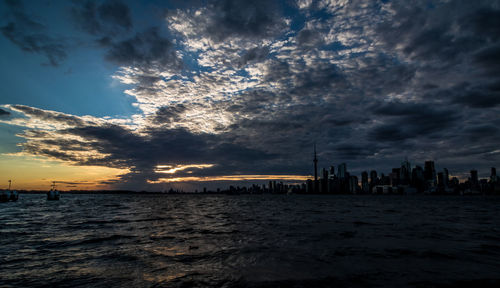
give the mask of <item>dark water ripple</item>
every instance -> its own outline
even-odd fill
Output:
[[[500,287],[500,198],[470,197],[406,197],[270,195],[239,196],[175,195],[163,196],[101,195],[64,195],[60,201],[47,202],[42,195],[22,195],[17,203],[0,203],[0,287],[292,287]]]

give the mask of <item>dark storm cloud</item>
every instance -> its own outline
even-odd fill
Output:
[[[372,155],[380,149],[378,144],[371,143],[361,144],[346,143],[342,143],[335,146],[333,151],[333,155],[338,159],[347,159],[351,160],[355,159],[364,158]]]
[[[485,87],[478,88],[474,88],[462,91],[453,97],[451,102],[465,105],[474,108],[489,108],[494,107],[500,104],[500,91],[496,91]]]
[[[462,130],[463,135],[468,138],[469,141],[477,142],[478,141],[483,141],[486,139],[492,143],[494,143],[500,140],[500,128],[492,124],[480,124],[476,125],[471,125],[467,127]]]
[[[30,143],[25,143],[22,145],[24,153],[28,153],[33,155],[44,156],[57,159],[62,161],[79,162],[77,157],[70,151],[65,151],[50,149],[43,147],[37,142]],[[88,162],[82,163],[79,164],[88,165],[93,165],[87,161]]]
[[[348,83],[344,73],[339,69],[337,65],[326,63],[320,63],[312,67],[308,67],[304,69],[301,73],[297,73],[295,79],[295,88],[294,90],[298,93],[310,93],[313,91],[323,92],[328,92],[328,89],[333,88],[344,88]]]
[[[409,131],[404,131],[402,127],[396,124],[386,124],[382,125],[379,125],[369,132],[369,138],[376,141],[402,141],[416,136],[409,133]]]
[[[34,20],[31,15],[27,14],[21,1],[5,1],[5,3],[8,8],[8,12],[7,16],[4,20],[0,30],[4,36],[17,46],[24,51],[32,53],[44,55],[49,62],[46,64],[53,66],[57,66],[66,59],[67,54],[65,45],[59,39],[55,39],[48,35],[44,25]]]
[[[134,36],[128,39],[110,44],[109,49],[106,54],[105,58],[109,61],[113,62],[119,65],[123,65],[127,66],[132,65],[137,67],[146,68],[159,67],[173,69],[179,69],[182,65],[181,59],[178,58],[172,43],[169,39],[161,36],[158,28],[152,27],[143,32],[138,33]]]
[[[142,131],[141,135],[117,125],[107,124],[98,126],[94,125],[71,128],[57,131],[60,137],[55,138],[50,134],[36,134],[29,132],[29,141],[23,144],[23,151],[31,154],[45,156],[84,165],[97,165],[120,168],[129,168],[133,171],[131,175],[123,177],[142,177],[143,181],[147,179],[154,180],[163,175],[154,172],[155,166],[159,164],[179,164],[208,163],[217,165],[213,169],[205,171],[206,175],[219,175],[219,173],[227,173],[234,172],[236,168],[240,171],[250,173],[256,169],[263,162],[278,156],[262,151],[252,149],[232,143],[231,135],[194,134],[184,129],[169,129],[152,128]],[[96,151],[93,156],[82,156],[74,152]],[[81,137],[84,141],[67,139],[75,136]]]
[[[181,119],[181,115],[180,114],[184,113],[186,111],[186,107],[182,104],[177,104],[179,105],[171,106],[165,106],[158,109],[153,119],[153,122],[156,123],[160,124],[165,123],[173,123],[177,122]]]
[[[3,116],[7,116],[11,114],[10,112],[2,109],[0,109],[0,117]]]
[[[65,151],[88,151],[91,147],[92,149],[92,143],[79,141],[80,140],[62,139],[45,139],[40,141],[43,145],[57,146],[60,150]]]
[[[127,6],[120,2],[116,1],[110,1],[103,4],[99,6],[98,11],[99,16],[104,22],[114,24],[118,26],[122,27],[129,30],[132,26],[132,22],[128,6]]]
[[[496,9],[494,8],[482,7],[476,10],[472,10],[473,12],[460,19],[462,23],[462,27],[472,29],[475,34],[482,37],[487,41],[491,41],[494,42],[500,40],[500,11],[497,5]]]
[[[488,74],[494,77],[500,73],[500,43],[482,50],[477,53],[473,58],[476,64],[483,68]]]
[[[478,81],[474,84],[467,82],[461,82],[449,88],[437,89],[432,90],[424,95],[424,100],[435,100],[444,101],[453,104],[457,104],[472,108],[478,108],[483,109],[494,108],[500,104],[500,87],[499,82],[487,82],[483,79],[477,79],[485,82]]]
[[[12,108],[19,111],[23,113],[31,118],[34,118],[47,121],[48,122],[55,122],[69,125],[80,126],[88,124],[80,118],[75,116],[57,112],[49,111],[27,106],[23,105],[13,105]]]
[[[162,36],[158,27],[148,27],[143,32],[132,33],[133,24],[130,10],[128,6],[119,1],[108,1],[102,2],[86,1],[84,2],[77,2],[71,11],[75,24],[83,30],[98,37],[96,41],[102,48],[106,49],[105,59],[118,65],[129,66],[134,66],[141,69],[146,70],[153,68],[172,69],[177,70],[182,66],[182,62],[177,56],[171,40]],[[139,80],[149,80],[144,78]],[[144,85],[148,85],[147,81]]]
[[[272,61],[267,65],[267,69],[265,77],[265,81],[270,82],[280,81],[284,81],[288,80],[292,73],[290,69],[290,65],[286,62],[282,61]]]
[[[98,35],[114,35],[118,33],[130,30],[132,27],[132,20],[128,6],[118,1],[108,1],[97,3],[94,1],[82,1],[80,2],[76,2],[74,7],[71,8],[71,14],[76,25],[83,30],[91,34]]]
[[[255,47],[244,52],[240,59],[239,60],[239,67],[243,67],[247,64],[252,63],[261,62],[266,59],[269,53],[269,48],[267,47]]]
[[[310,29],[302,29],[297,35],[297,40],[299,45],[305,47],[317,47],[322,43],[322,39],[320,33],[317,31]]]
[[[397,93],[405,90],[408,88],[408,84],[413,80],[417,72],[415,65],[407,63],[402,63],[393,57],[379,53],[376,55],[363,57],[359,60],[363,65],[363,67],[356,70],[350,76],[352,86],[359,90],[359,93],[363,93],[376,98],[388,93]]]
[[[204,29],[206,35],[216,41],[223,41],[228,37],[232,36],[254,38],[263,38],[275,35],[285,27],[281,19],[275,2],[262,0],[253,1],[237,0],[223,0],[215,1],[209,6],[210,12],[206,25]]]
[[[343,72],[339,69],[337,65],[329,63],[317,63],[307,66],[301,64],[302,67],[292,69],[289,63],[281,61],[272,61],[267,66],[265,77],[266,82],[278,82],[283,88],[277,95],[284,100],[289,100],[290,95],[294,95],[304,99],[302,100],[307,102],[307,98],[314,97],[309,101],[319,101],[321,97],[328,97],[334,94],[341,95],[340,91],[348,88],[350,84],[349,80]]]
[[[384,104],[373,110],[374,114],[382,116],[389,116],[383,118],[386,122],[381,125],[375,126],[373,130],[369,133],[370,138],[377,141],[399,141],[411,138],[417,138],[427,136],[434,133],[439,133],[455,126],[461,118],[457,111],[450,109],[435,108],[435,107],[427,104],[417,103],[409,103],[393,102]]]
[[[380,25],[378,29],[384,41],[392,47],[403,46],[402,51],[410,57],[424,61],[441,60],[440,64],[448,64],[452,61],[462,61],[464,55],[495,42],[499,39],[498,18],[500,11],[491,7],[495,5],[491,1],[463,2],[452,1],[448,3],[437,3],[427,6],[402,3],[393,5],[397,12],[394,18]]]
[[[434,109],[427,104],[419,103],[409,103],[393,102],[391,103],[383,103],[373,107],[373,112],[378,115],[391,116],[398,116],[419,115],[425,113],[427,109]],[[430,113],[433,114],[433,112]],[[437,114],[439,113],[434,113]]]

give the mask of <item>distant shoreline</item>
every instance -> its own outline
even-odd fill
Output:
[[[288,195],[281,193],[233,193],[222,191],[218,192],[214,191],[200,192],[171,192],[149,191],[139,191],[117,190],[73,190],[69,191],[59,191],[63,194],[88,194],[111,195]],[[453,194],[440,194],[436,193],[432,194],[421,193],[411,194],[399,194],[395,193],[391,194],[350,194],[352,193],[344,194],[323,194],[313,193],[309,194],[303,193],[293,193],[290,195],[313,195],[336,196],[348,195],[357,196],[428,196],[500,196],[499,194],[483,194],[479,193]],[[38,190],[16,190],[20,194],[46,194],[48,191]]]

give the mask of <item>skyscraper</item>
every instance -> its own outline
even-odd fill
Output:
[[[335,175],[335,168],[332,164],[332,166],[330,166],[330,176],[332,179]]]
[[[314,164],[314,181],[317,181],[318,180],[317,169],[317,163],[318,161],[316,151],[316,145],[314,142],[314,156],[313,160]]]
[[[329,188],[328,187],[328,170],[324,168],[323,168],[322,172],[321,187],[321,193],[325,193],[324,194],[328,193]]]
[[[399,179],[400,179],[400,184],[407,185],[410,183],[411,173],[411,165],[409,161],[408,161],[406,157],[405,159],[401,164]]]
[[[370,189],[369,188],[368,177],[368,173],[365,171],[363,171],[361,175],[362,180],[362,189],[363,193],[368,193]]]
[[[434,161],[425,161],[424,170],[424,174],[425,180],[431,183],[433,184],[431,185],[436,185],[436,173],[434,163]]]
[[[348,184],[349,190],[348,192],[353,193],[357,193],[358,189],[358,178],[355,176],[349,176],[348,180]]]
[[[478,173],[477,170],[472,170],[470,171],[471,177],[471,183],[473,186],[477,186],[479,183],[478,177]]]
[[[447,168],[445,168],[443,169],[444,177],[444,186],[447,187],[449,186],[449,172]]]
[[[318,161],[316,151],[316,145],[314,142],[314,156],[313,160],[314,164],[314,193],[318,193],[319,191],[319,185],[317,169],[317,163]]]
[[[341,180],[342,179],[346,178],[346,163],[340,163],[342,164],[338,165],[338,176]]]
[[[378,180],[377,175],[377,174],[376,170],[372,170],[370,173],[370,185],[372,186],[377,185]]]
[[[439,188],[444,189],[445,186],[444,181],[444,173],[442,172],[438,172],[437,174],[438,186]]]
[[[391,179],[391,185],[393,186],[397,186],[401,184],[400,181],[401,168],[393,168],[392,171],[393,172],[389,174],[389,176]]]

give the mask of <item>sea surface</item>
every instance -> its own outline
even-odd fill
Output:
[[[47,201],[44,195],[21,194],[18,202],[0,203],[0,287],[458,287],[500,287],[500,197],[428,196],[395,196],[221,195],[62,195],[60,201]]]

